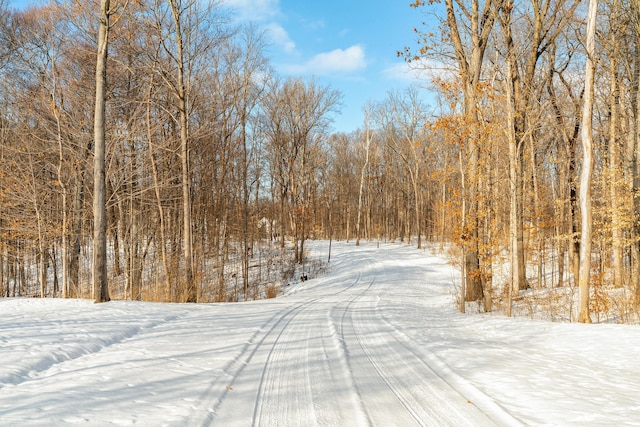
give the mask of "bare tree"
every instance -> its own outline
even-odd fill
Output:
[[[107,227],[106,204],[106,176],[105,171],[106,131],[105,127],[106,119],[106,101],[107,65],[111,9],[109,0],[100,0],[99,23],[96,68],[96,85],[94,131],[94,200],[93,204],[94,222],[93,265],[93,295],[97,303],[110,301],[107,274]]]
[[[237,84],[237,92],[235,106],[238,115],[242,153],[241,157],[242,207],[242,225],[241,229],[242,241],[242,268],[244,299],[248,299],[249,283],[249,261],[251,249],[249,222],[250,212],[250,200],[252,187],[259,185],[259,181],[255,178],[252,183],[249,176],[250,156],[257,154],[250,145],[249,137],[251,116],[266,88],[266,80],[260,75],[268,76],[268,72],[266,58],[262,55],[263,49],[262,35],[256,32],[253,27],[249,27],[242,33],[244,49],[229,49],[229,51],[239,50],[240,57],[231,61],[229,67]]]
[[[640,307],[640,199],[637,195],[640,188],[640,55],[636,55],[640,50],[640,4],[635,1],[630,1],[631,40],[635,54],[630,65],[631,73],[629,86],[630,92],[630,106],[629,131],[627,136],[626,147],[627,168],[631,179],[631,189],[630,196],[632,200],[634,224],[633,231],[634,241],[631,247],[632,266],[631,271],[631,281],[635,291],[635,305]]]
[[[591,323],[589,308],[589,296],[591,272],[592,224],[592,213],[591,184],[594,159],[593,158],[593,130],[592,126],[594,97],[595,64],[596,60],[595,39],[598,0],[590,0],[587,23],[586,44],[585,89],[584,93],[582,117],[582,133],[581,131],[583,154],[583,160],[580,183],[580,201],[582,225],[581,234],[579,290],[579,312],[578,321],[582,323]]]
[[[269,143],[271,166],[274,178],[277,182],[280,195],[281,246],[284,247],[285,219],[287,213],[291,224],[296,262],[302,262],[305,234],[305,215],[309,206],[306,191],[310,183],[310,172],[315,166],[311,163],[312,145],[319,143],[318,138],[323,138],[330,119],[329,114],[336,109],[339,99],[339,93],[327,87],[323,87],[314,82],[307,83],[300,79],[292,78],[280,84],[276,84],[265,99],[264,116],[264,127]],[[288,206],[288,212],[284,211]]]
[[[427,107],[421,99],[417,87],[411,87],[403,92],[390,92],[387,99],[383,105],[379,120],[389,147],[400,160],[407,173],[413,196],[413,208],[415,231],[417,235],[417,247],[422,248],[422,225],[421,196],[420,188],[422,177],[422,168],[426,158],[427,134]]]
[[[181,0],[169,0],[175,31],[174,40],[177,50],[174,57],[177,67],[177,73],[174,90],[177,98],[181,147],[182,177],[183,215],[183,260],[185,271],[185,302],[197,302],[196,288],[193,282],[193,268],[191,210],[191,177],[189,156],[188,111],[185,64],[186,57],[183,32],[184,20],[183,16],[189,5],[185,8]]]
[[[360,233],[361,224],[362,202],[365,179],[369,164],[370,150],[371,142],[372,138],[370,124],[371,107],[370,105],[364,108],[365,116],[364,148],[365,152],[365,160],[360,172],[360,177],[357,212],[356,227],[356,246],[360,246],[361,231]]]
[[[610,81],[608,145],[609,151],[609,189],[611,208],[613,281],[616,288],[623,287],[623,271],[624,267],[623,252],[623,212],[621,192],[621,148],[619,135],[620,117],[620,76],[618,71],[621,51],[620,40],[621,6],[619,0],[610,0],[609,35],[609,77]]]

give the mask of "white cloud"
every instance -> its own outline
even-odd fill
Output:
[[[447,80],[455,77],[454,70],[442,63],[434,61],[422,60],[418,60],[411,63],[401,62],[390,66],[382,71],[384,77],[390,80],[395,80],[407,82],[415,82],[418,80],[424,81],[426,80],[430,81],[437,77]]]
[[[287,32],[280,24],[274,23],[270,23],[264,27],[268,35],[273,43],[277,45],[282,47],[284,51],[288,53],[292,53],[295,49],[295,43],[289,36]]]
[[[280,9],[279,0],[221,0],[222,4],[229,8],[236,13],[239,21],[244,22],[251,22],[258,23],[259,27],[264,30],[275,46],[281,47],[287,53],[293,53],[296,45],[282,25],[276,22],[284,17]]]
[[[385,68],[382,72],[385,78],[389,80],[394,80],[405,81],[410,82],[419,79],[422,72],[422,70],[412,69],[408,63],[402,62],[403,63],[398,63]]]
[[[332,51],[315,55],[312,59],[308,61],[307,66],[308,69],[327,72],[342,71],[350,72],[365,68],[366,65],[364,49],[359,45],[354,45],[344,50],[340,49],[336,49]]]
[[[325,75],[333,73],[348,73],[364,69],[366,65],[365,53],[363,47],[359,45],[354,45],[346,49],[337,49],[327,52],[317,54],[302,65],[290,65],[285,67],[287,71],[294,74],[311,73],[318,75]]]

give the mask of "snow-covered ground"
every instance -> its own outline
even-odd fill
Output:
[[[80,300],[0,299],[0,426],[122,425],[320,426],[395,425],[459,426],[518,425],[601,426],[640,425],[640,329],[636,326],[553,323],[456,312],[450,294],[459,277],[444,259],[405,245],[366,243],[359,247],[335,242],[328,275],[289,286],[278,299],[234,304],[184,305],[116,301],[99,305]],[[316,254],[327,250],[324,243],[313,244]]]

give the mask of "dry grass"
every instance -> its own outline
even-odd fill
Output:
[[[267,298],[269,299],[276,298],[280,291],[280,287],[278,285],[274,284],[270,284],[265,287],[265,293]]]

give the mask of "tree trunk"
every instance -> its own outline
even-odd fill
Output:
[[[182,22],[179,2],[175,0],[170,0],[170,4],[175,27],[175,40],[177,47],[177,91],[181,148],[181,177],[183,204],[183,261],[185,270],[184,281],[184,302],[197,302],[196,287],[193,280],[192,232],[191,217],[191,189],[190,158],[188,127],[187,95],[186,89],[184,42],[182,31]]]
[[[415,172],[411,174],[413,191],[414,193],[414,204],[416,224],[417,242],[417,249],[422,249],[422,242],[421,238],[422,230],[421,224],[420,195],[418,189],[418,160],[416,160],[416,168]]]
[[[470,22],[463,24],[471,27],[470,46],[466,46],[461,35],[456,8],[457,1],[451,0],[444,0],[447,13],[446,24],[449,30],[458,65],[458,73],[463,82],[464,112],[467,123],[473,130],[467,141],[469,153],[468,158],[468,175],[466,197],[468,201],[467,213],[463,212],[465,226],[463,247],[465,264],[464,268],[466,281],[465,288],[465,300],[477,300],[481,298],[483,289],[479,263],[478,227],[477,213],[478,203],[477,199],[479,163],[478,131],[476,128],[479,122],[476,101],[487,43],[492,32],[497,14],[498,1],[486,0],[482,6],[479,0],[471,0],[470,11]]]
[[[632,190],[629,195],[632,199],[631,204],[633,207],[633,216],[635,225],[632,230],[633,243],[630,245],[631,259],[630,278],[632,287],[635,291],[635,303],[636,307],[640,307],[640,200],[637,196],[640,186],[640,57],[634,58],[634,72],[632,84],[632,92],[631,96],[632,114],[629,132],[627,139],[627,155],[628,163],[627,167],[630,177]],[[636,40],[636,52],[640,47],[640,33]],[[640,20],[640,7],[636,12]]]
[[[544,273],[544,265],[545,261],[544,256],[544,236],[541,227],[541,217],[542,213],[540,207],[540,196],[538,180],[537,164],[536,162],[537,158],[534,147],[533,135],[530,133],[529,149],[530,147],[530,156],[532,172],[533,198],[533,210],[535,233],[535,242],[537,253],[537,288],[541,289],[543,285]]]
[[[517,295],[519,291],[519,285],[520,271],[524,266],[520,265],[518,255],[517,257],[518,239],[517,226],[518,222],[517,177],[519,173],[517,157],[517,146],[513,123],[514,118],[513,99],[512,79],[509,77],[506,83],[507,87],[507,135],[509,150],[509,198],[510,202],[509,213],[509,234],[510,250],[511,278],[510,288],[507,293],[508,298],[507,307],[507,316],[511,318],[512,312],[512,301],[514,294]],[[510,77],[511,74],[511,56],[508,52],[508,71]]]
[[[244,98],[241,116],[241,132],[242,148],[243,152],[242,157],[242,218],[242,267],[243,285],[244,299],[247,301],[249,289],[249,260],[251,250],[249,240],[249,226],[250,192],[248,180],[248,151],[247,147],[246,122],[246,95],[248,83],[245,79],[243,92]]]
[[[620,173],[620,151],[618,134],[619,112],[618,104],[619,102],[619,95],[618,74],[617,70],[618,50],[616,31],[611,31],[610,35],[611,51],[609,68],[610,72],[610,114],[608,138],[609,148],[609,185],[611,209],[612,243],[612,254],[614,287],[619,288],[623,286],[623,232],[621,224],[621,198],[619,191],[621,178]],[[614,1],[611,19],[613,25],[617,24],[618,2]]]
[[[61,188],[62,218],[61,243],[62,282],[62,298],[68,298],[68,248],[69,238],[68,233],[69,225],[67,205],[68,188],[64,181],[62,172],[64,159],[61,119],[56,103],[56,88],[57,80],[54,80],[54,85],[53,96],[54,106],[53,110],[56,123],[56,134],[58,145],[58,161],[57,174],[58,184]]]
[[[85,171],[80,169],[77,173],[74,191],[72,220],[69,247],[69,272],[68,297],[77,299],[80,295],[80,285],[79,281],[80,277],[79,271],[80,267],[81,241],[83,222],[84,189]]]
[[[367,111],[366,116],[365,145],[365,162],[361,170],[360,179],[359,189],[358,204],[357,212],[356,233],[356,246],[360,245],[361,234],[360,229],[362,204],[363,186],[364,188],[365,175],[367,171],[369,162],[369,153],[371,138],[370,140],[369,121],[369,114]]]
[[[578,321],[582,323],[591,323],[589,308],[589,298],[591,263],[592,229],[591,182],[593,166],[593,147],[592,120],[594,97],[595,51],[595,35],[598,0],[590,0],[589,7],[587,25],[585,84],[581,134],[582,138],[583,160],[580,183],[580,201],[582,225],[581,234],[579,291],[579,312]]]
[[[101,0],[100,7],[100,18],[98,36],[98,49],[96,65],[96,89],[94,127],[94,200],[93,204],[94,224],[93,257],[93,296],[96,303],[106,302],[110,300],[107,277],[107,243],[106,232],[107,228],[106,201],[105,150],[106,152],[105,130],[107,65],[110,10],[110,0]]]
[[[478,205],[479,187],[479,149],[477,140],[478,134],[472,136],[469,142],[468,169],[467,189],[466,193],[467,205],[466,213],[462,212],[465,218],[463,222],[465,226],[464,234],[465,268],[465,301],[477,301],[483,298],[483,286],[480,266]],[[478,124],[476,119],[471,126]],[[474,98],[469,95],[469,99]]]
[[[466,264],[466,253],[467,255],[466,247],[467,213],[467,198],[466,193],[467,189],[466,182],[466,175],[462,155],[462,150],[458,151],[459,157],[459,164],[462,196],[461,205],[462,203],[461,210],[462,234],[463,232],[462,240],[461,263],[461,269],[460,300],[459,308],[461,313],[465,313],[466,309],[466,289],[467,283]]]

